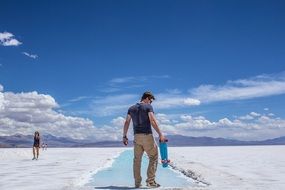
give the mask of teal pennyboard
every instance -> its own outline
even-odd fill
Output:
[[[160,154],[161,158],[161,162],[163,167],[167,167],[169,162],[171,161],[168,159],[167,143],[168,141],[167,139],[164,141],[159,141]]]

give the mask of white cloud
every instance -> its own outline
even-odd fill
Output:
[[[169,116],[168,118],[166,114],[159,113],[155,115],[157,116],[156,117],[159,123],[164,124],[171,124],[171,119],[170,121]]]
[[[254,117],[258,117],[262,115],[260,114],[255,112],[251,112],[250,115]]]
[[[51,134],[55,136],[68,137],[79,139],[86,139],[90,138],[95,139],[99,139],[106,134],[100,134],[101,129],[95,128],[93,121],[85,118],[77,117],[73,117],[64,115],[56,111],[58,105],[54,99],[51,95],[40,94],[36,92],[24,92],[20,93],[6,92],[0,92],[0,136],[17,134],[18,133],[26,135],[31,134],[36,130],[38,130],[42,133]]]
[[[20,42],[16,39],[15,39],[13,34],[8,32],[2,32],[4,33],[0,33],[0,45],[7,46],[18,46],[22,44],[21,42]]]
[[[265,111],[269,111],[269,108],[264,108]]]
[[[120,116],[111,120],[110,125],[105,125],[104,128],[107,127],[107,131],[105,131],[103,132],[107,134],[107,138],[109,133],[110,136],[111,135],[112,139],[116,140],[120,140],[122,139],[123,131],[123,127],[125,122],[125,118]],[[133,125],[132,121],[131,121],[128,132],[127,137],[128,135],[129,140],[133,140]]]
[[[197,88],[189,90],[190,94],[191,92],[191,97],[198,99],[202,102],[212,102],[221,101],[238,100],[269,96],[276,95],[285,94],[285,74],[282,73],[278,75],[262,75],[258,76],[248,79],[244,79],[233,81],[228,81],[225,85],[221,86],[207,85],[202,85]]]
[[[185,114],[180,116],[180,120],[179,122],[174,124],[174,125],[177,129],[190,130],[197,130],[213,129],[216,127],[216,123],[215,122],[211,122],[203,117],[204,116],[193,117],[190,115],[185,115]]]
[[[109,116],[119,114],[124,114],[126,113],[128,108],[134,104],[138,102],[140,102],[141,94],[119,94],[121,95],[116,95],[101,97],[96,97],[91,103],[91,108],[90,113],[93,113],[92,114],[100,117],[105,116]],[[196,106],[200,104],[200,100],[179,96],[181,95],[173,94],[157,94],[159,95],[154,94],[156,98],[156,100],[152,103],[155,112],[160,109],[166,109],[176,107],[180,108],[183,107]]]
[[[178,115],[169,115],[159,113],[161,114],[157,114],[157,118],[159,125],[164,133],[168,135],[173,134],[177,134],[189,136],[207,136],[216,137],[231,138],[245,140],[258,140],[279,137],[277,136],[285,135],[285,121],[279,118],[275,118],[269,117],[265,115],[261,115],[258,117],[254,117],[249,114],[245,115],[252,117],[249,119],[243,119],[245,120],[238,119],[222,118],[217,121],[212,121],[208,119],[203,116],[193,116],[188,114]],[[242,118],[242,116],[237,118]]]
[[[197,88],[189,90],[189,94],[184,94],[178,89],[167,90],[166,93],[162,93],[154,94],[157,100],[153,102],[154,108],[159,110],[166,109],[177,109],[200,105],[204,103],[210,103],[220,101],[227,101],[248,99],[260,97],[276,95],[285,93],[285,72],[274,75],[261,75],[247,79],[241,79],[234,81],[229,81],[224,85],[220,86],[208,85],[202,85]],[[124,99],[125,94],[111,97],[109,96],[97,99],[105,103],[94,103],[94,113],[100,116],[113,115],[123,111],[140,99],[140,95],[132,95],[132,98]],[[152,78],[170,78],[166,75],[164,76],[155,76],[129,77],[115,78],[109,81],[109,86],[108,90],[117,92],[121,90],[122,86],[132,86],[132,83],[143,83],[150,80]],[[242,120],[251,119],[249,114],[248,116],[243,116]],[[113,98],[118,99],[118,98],[124,100],[121,102],[117,102],[113,100]]]
[[[0,90],[0,111],[1,113],[4,109],[4,97],[3,92],[2,94]],[[1,87],[1,86],[0,85],[0,87]]]
[[[200,101],[196,99],[188,98],[187,98],[183,100],[184,105],[188,105],[191,106],[196,105],[200,105]]]
[[[235,124],[227,118],[222,118],[224,119],[221,119],[218,121],[219,125],[224,126],[231,127]]]
[[[154,104],[156,108],[160,109],[164,109],[176,107],[189,106],[195,106],[200,104],[200,101],[198,100],[193,100],[195,99],[189,100],[188,98],[178,97],[172,97],[174,98],[157,99],[156,102],[152,103]]]
[[[117,117],[117,118],[112,119],[111,124],[112,122],[113,126],[117,126],[121,127],[124,126],[125,118],[121,117]]]
[[[181,115],[180,118],[183,122],[184,121],[188,122],[189,120],[189,122],[193,120],[192,116],[190,115]]]
[[[37,59],[38,57],[38,55],[34,54],[30,54],[26,52],[22,52],[22,54],[27,56],[28,57],[29,57],[33,59]]]
[[[250,120],[254,119],[254,117],[248,114],[244,116],[240,116],[239,119],[242,120]]]
[[[191,106],[195,106],[200,105],[200,100],[192,98],[187,97],[182,95],[172,94],[167,93],[165,94],[159,94],[156,96],[156,100],[153,103],[155,107],[155,108],[162,109],[166,109],[176,107],[174,108],[180,107]]]
[[[271,120],[272,119],[266,116],[260,116],[262,117],[258,118],[258,122],[259,121],[262,123],[269,123],[267,122]]]
[[[95,127],[92,121],[84,118],[67,116],[56,111],[58,105],[53,97],[35,92],[20,93],[4,92],[0,92],[0,135],[10,135],[18,133],[27,134],[32,134],[36,130],[58,136],[68,137],[80,139],[113,140],[121,140],[122,130],[125,118],[121,117],[117,117],[111,120],[110,124],[99,127]],[[239,119],[222,118],[216,121],[212,121],[203,116],[194,116],[187,114],[177,115],[169,115],[162,113],[157,113],[156,116],[160,127],[166,135],[177,134],[192,136],[206,136],[219,137],[236,138],[244,140],[255,140],[267,138],[273,138],[277,135],[281,135],[285,128],[285,120],[264,115],[255,112],[251,112],[245,116],[236,117]],[[123,95],[119,96],[110,96],[103,99],[94,100],[94,104],[99,106],[98,112],[102,110],[107,111],[102,105],[106,105],[111,100],[117,104],[121,104],[130,99],[135,99],[136,97],[132,95]],[[128,110],[119,107],[118,110],[123,110],[120,114]],[[132,134],[132,125],[128,134]]]
[[[260,75],[252,78],[246,79],[242,79],[234,81],[228,81],[225,85],[221,86],[207,85],[202,85],[189,91],[191,94],[184,94],[177,89],[167,90],[166,93],[155,94],[156,99],[153,103],[155,109],[168,109],[186,107],[193,106],[197,106],[203,103],[209,103],[219,101],[223,101],[238,100],[254,98],[275,95],[281,94],[285,93],[285,73],[281,73],[277,75]],[[120,88],[115,88],[115,86],[124,85],[139,81],[141,82],[149,80],[147,77],[125,77],[121,78],[112,79],[109,83],[116,89],[112,89],[119,92]],[[121,103],[117,104],[107,97],[109,102],[104,105],[105,112],[103,113],[109,115],[119,112],[117,111],[127,108],[126,103],[133,104],[133,102],[127,101],[124,103],[124,107]],[[112,109],[118,110],[113,112]],[[163,76],[155,76],[159,77],[163,78]],[[136,102],[138,100],[132,99]],[[248,115],[247,119],[250,119]],[[137,99],[139,100],[139,95]],[[247,118],[240,118],[245,119]]]
[[[122,130],[125,119],[121,116],[110,120],[110,124],[99,127],[95,127],[93,121],[86,118],[67,116],[57,111],[58,105],[53,97],[49,95],[41,94],[37,92],[26,92],[19,93],[5,92],[2,85],[0,85],[0,135],[10,135],[19,133],[24,134],[33,134],[34,130],[38,130],[42,133],[48,133],[53,135],[80,139],[113,140],[121,140]],[[236,117],[238,119],[232,119],[227,117],[212,121],[204,116],[194,116],[187,114],[174,114],[170,115],[162,113],[157,113],[156,115],[159,125],[165,134],[178,134],[192,136],[206,136],[219,137],[238,138],[244,140],[255,140],[267,138],[273,138],[279,135],[285,135],[285,120],[275,117],[273,113],[264,115],[253,111],[244,116]],[[123,115],[127,112],[127,108],[138,98],[136,95],[128,94],[117,96],[110,96],[102,98],[98,98],[93,102],[93,106],[98,108],[93,110],[97,113],[102,112],[107,115],[115,112]],[[131,126],[129,134],[131,134]],[[130,105],[128,102],[132,102]]]

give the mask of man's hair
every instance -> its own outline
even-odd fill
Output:
[[[147,92],[144,92],[141,98],[141,101],[147,98],[155,100],[155,98],[153,94],[149,91],[145,91]]]

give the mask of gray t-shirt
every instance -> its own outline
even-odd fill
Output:
[[[134,134],[152,134],[151,125],[148,114],[149,112],[153,112],[153,107],[149,104],[141,103],[137,103],[129,108],[128,110],[128,114],[131,116],[133,123]]]

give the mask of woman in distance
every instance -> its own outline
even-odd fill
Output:
[[[38,131],[37,130],[34,134],[34,138],[33,151],[33,159],[31,160],[35,160],[35,159],[37,160],[39,156],[40,142],[40,135]]]

